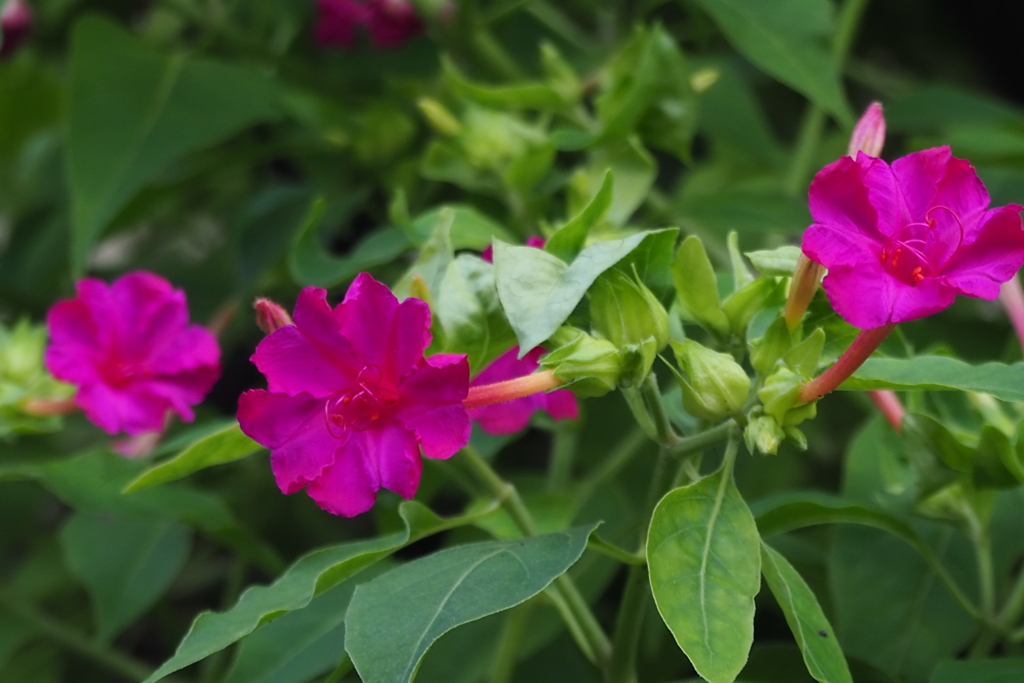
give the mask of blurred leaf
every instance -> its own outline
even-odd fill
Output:
[[[938,579],[933,569],[917,553],[895,537],[867,527],[845,526],[836,531],[829,561],[831,590],[836,611],[835,622],[847,656],[868,662],[903,680],[924,680],[937,660],[955,655],[977,634],[977,624],[961,608]],[[932,526],[927,536],[941,561],[963,585],[977,585],[973,569],[973,553],[965,539],[955,539],[953,529]]]
[[[123,490],[126,494],[156,485],[183,478],[193,473],[211,466],[231,462],[248,456],[262,449],[262,447],[240,431],[239,425],[235,424],[204,438],[190,446],[176,456],[152,466],[129,483]]]
[[[76,272],[82,272],[96,238],[132,196],[171,163],[196,150],[206,147],[256,122],[276,117],[276,89],[265,79],[243,69],[206,60],[161,55],[109,21],[88,16],[77,23],[72,34],[68,132],[68,170],[71,187],[73,214],[72,264]]]
[[[686,195],[678,205],[679,218],[685,229],[707,235],[724,235],[733,230],[743,234],[781,233],[785,235],[797,235],[811,223],[806,201],[777,194],[742,190],[723,190],[705,194]]]
[[[149,609],[167,590],[187,558],[190,542],[189,530],[180,524],[166,520],[131,518],[108,514],[77,513],[70,518],[61,531],[60,537],[65,557],[70,569],[87,588],[94,606],[98,628],[97,638],[102,641],[110,640]]]
[[[47,69],[32,61],[18,60],[7,60],[0,67],[0,157],[12,157],[30,140],[32,135],[41,129],[57,125],[60,119],[62,100],[61,85],[56,76]]]
[[[404,229],[409,240],[418,247],[422,247],[430,238],[442,212],[451,212],[453,216],[450,232],[450,237],[453,249],[472,249],[481,251],[490,245],[494,238],[510,242],[515,238],[501,225],[469,205],[451,204],[441,206],[422,213],[413,218],[409,226]]]
[[[501,308],[494,278],[494,267],[478,257],[461,253],[451,262],[441,283],[433,310],[444,328],[446,340],[445,353],[467,353],[472,376],[477,373],[516,343],[516,338]]]
[[[523,82],[511,85],[493,86],[486,86],[471,82],[460,73],[450,59],[443,59],[444,74],[447,84],[458,95],[482,105],[498,109],[532,109],[555,112],[564,110],[573,104],[573,100],[568,100],[556,89],[544,82]]]
[[[995,125],[1019,122],[1024,113],[1003,101],[946,84],[927,84],[902,97],[893,98],[885,102],[886,125],[890,130],[918,134],[923,130],[943,131],[952,126]]]
[[[312,203],[289,255],[289,271],[299,285],[310,285],[328,288],[355,277],[358,273],[391,261],[410,249],[411,245],[401,230],[397,228],[387,228],[372,233],[357,244],[348,256],[338,257],[327,252],[320,240],[319,231],[326,204],[321,197]]]
[[[603,146],[591,154],[586,168],[578,170],[570,181],[568,215],[579,215],[603,188],[606,171],[610,170],[615,178],[611,203],[606,213],[606,220],[614,226],[624,226],[647,196],[657,175],[657,164],[651,155],[635,137],[613,145]]]
[[[13,655],[36,636],[36,630],[29,624],[21,618],[8,612],[0,610],[0,672],[2,672]]]
[[[746,662],[753,640],[754,598],[760,590],[761,553],[759,536],[753,517],[729,474],[720,469],[695,483],[669,492],[659,502],[652,517],[647,546],[651,586],[658,611],[698,673],[711,683],[732,683]]]
[[[456,215],[453,211],[445,209],[438,213],[431,236],[421,247],[416,259],[399,281],[391,288],[400,299],[410,296],[414,278],[419,278],[431,296],[437,296],[444,278],[454,257],[454,251],[451,239],[451,229]]]
[[[992,362],[976,365],[972,365],[958,359],[944,356],[919,356],[911,359],[870,358],[839,388],[843,390],[859,391],[879,389],[948,391],[957,390],[975,391],[990,394],[1003,401],[1024,401],[1024,362],[1010,365]]]
[[[648,265],[670,251],[677,233],[674,228],[637,233],[622,239],[599,242],[583,249],[571,265],[539,249],[528,247],[514,247],[501,242],[495,242],[494,258],[499,296],[506,315],[519,341],[521,354],[525,354],[550,337],[568,317],[597,277],[604,271],[621,262],[635,262],[642,277]]]
[[[801,651],[808,670],[815,679],[823,683],[854,682],[833,629],[824,614],[815,595],[805,581],[783,555],[762,542],[762,572],[769,587],[783,611],[787,622]]]
[[[852,123],[853,117],[841,86],[836,61],[825,39],[831,28],[831,5],[825,0],[785,0],[766,4],[758,0],[695,0],[703,9],[708,12],[735,48],[765,72],[800,92],[845,124]]]
[[[175,654],[147,679],[145,683],[153,683],[232,644],[267,623],[288,612],[306,607],[313,598],[393,553],[401,547],[432,534],[467,524],[493,511],[493,507],[473,515],[444,519],[439,518],[428,509],[416,502],[404,502],[399,510],[404,526],[400,531],[376,538],[320,548],[300,558],[269,586],[257,586],[247,589],[232,608],[220,613],[204,612],[198,616],[176,650]]]
[[[1024,658],[1002,658],[998,659],[959,661],[941,661],[933,670],[929,679],[929,683],[1018,683],[1024,679]]]
[[[300,230],[307,227],[310,204],[312,200],[311,190],[303,187],[285,187],[281,186],[262,191],[246,204],[232,226],[232,239],[238,258],[237,274],[239,294],[248,294],[257,284],[266,271],[287,255]]]
[[[347,638],[346,647],[361,678],[367,683],[403,683],[412,680],[420,659],[433,642],[446,632],[460,625],[512,607],[539,593],[580,558],[595,525],[511,541],[494,541],[464,545],[440,551],[397,568],[357,588],[346,617]]]
[[[708,68],[713,68],[718,77],[714,84],[701,95],[701,114],[698,127],[713,141],[715,151],[730,151],[757,164],[781,167],[786,163],[787,157],[765,116],[760,103],[753,93],[750,85],[732,64],[715,62]]]
[[[605,175],[600,188],[583,210],[556,231],[544,245],[544,250],[569,263],[576,257],[583,248],[590,230],[603,219],[611,206],[612,202],[614,183],[613,173],[610,169]]]

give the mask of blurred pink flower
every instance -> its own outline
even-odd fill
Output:
[[[294,324],[277,329],[260,343],[251,359],[268,379],[268,390],[251,390],[241,395],[237,417],[244,433],[271,450],[271,465],[279,487],[287,495],[307,487],[307,493],[323,510],[351,517],[371,509],[381,487],[411,499],[418,487],[422,468],[421,455],[442,459],[450,457],[469,441],[470,423],[462,402],[467,397],[469,366],[463,355],[423,355],[431,339],[429,306],[414,297],[400,303],[388,288],[363,272],[354,280],[341,304],[331,310],[324,289],[308,287],[299,294],[293,316]]]
[[[220,375],[219,348],[214,336],[202,326],[190,325],[185,294],[157,275],[145,272],[134,272],[123,276],[109,286],[98,279],[79,280],[76,298],[58,302],[50,309],[47,320],[51,341],[46,353],[46,366],[55,377],[78,386],[75,401],[91,421],[109,434],[124,432],[133,435],[162,430],[167,412],[171,410],[187,422],[195,418],[191,406],[201,402]]]
[[[545,237],[535,236],[531,236],[527,238],[525,246],[539,248],[543,248],[546,242]],[[493,246],[489,246],[479,255],[483,260],[489,263],[493,263]]]
[[[892,165],[860,152],[855,160],[846,156],[820,170],[810,185],[809,207],[814,223],[804,232],[803,251],[808,258],[829,268],[823,284],[832,307],[848,322],[864,330],[911,320],[939,312],[953,303],[956,294],[992,299],[998,296],[1001,283],[1010,279],[1024,263],[1024,232],[1017,204],[989,209],[990,197],[968,161],[952,157],[948,147],[925,149],[896,160]]]
[[[356,27],[364,27],[369,33],[374,46],[381,48],[398,47],[422,31],[423,26],[411,3],[405,0],[317,0],[319,14],[316,30],[316,40],[323,45],[339,45],[350,48],[356,41]]]
[[[31,32],[33,23],[33,14],[30,6],[23,0],[8,0],[0,13],[0,58],[6,57],[12,54],[28,36]]]
[[[575,419],[579,416],[577,401],[571,391],[562,389],[546,393],[539,393],[505,402],[469,410],[470,419],[478,422],[483,430],[492,434],[510,434],[521,430],[526,427],[532,414],[539,410],[544,410],[556,420]],[[515,346],[490,364],[471,382],[471,386],[487,385],[529,375],[539,368],[538,360],[546,352],[541,348],[533,349],[521,359],[517,358],[520,348]]]

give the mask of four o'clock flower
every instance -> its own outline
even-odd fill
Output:
[[[374,46],[378,48],[389,48],[398,47],[422,31],[422,23],[411,3],[405,0],[317,0],[319,15],[316,28],[316,40],[323,45],[339,45],[350,48],[356,41],[356,28],[364,27],[369,33]]]
[[[469,417],[478,423],[483,430],[492,434],[510,434],[524,429],[533,413],[544,409],[554,420],[575,419],[580,415],[576,398],[569,390],[561,389],[545,393],[538,393],[508,401],[469,410]],[[470,384],[474,387],[497,383],[529,375],[539,368],[539,358],[546,352],[540,348],[533,349],[522,358],[518,358],[520,348],[515,346],[486,367]]]
[[[49,311],[47,323],[51,340],[45,356],[47,368],[56,378],[77,386],[75,401],[89,419],[106,432],[134,435],[162,430],[168,410],[187,421],[194,419],[192,406],[202,401],[220,374],[218,345],[212,334],[200,325],[190,325],[185,294],[157,275],[145,272],[132,272],[118,279],[112,285],[90,278],[79,281],[76,298],[58,302]]]
[[[14,53],[32,30],[33,16],[31,8],[25,0],[7,0],[0,12],[0,58],[6,57]]]
[[[271,466],[281,491],[291,494],[304,488],[319,506],[335,515],[354,516],[371,508],[381,487],[410,499],[417,489],[421,472],[421,454],[442,459],[450,457],[469,441],[470,422],[463,403],[468,391],[469,369],[464,355],[423,356],[431,340],[429,307],[414,297],[399,303],[388,288],[363,272],[352,283],[342,303],[332,309],[327,303],[325,290],[309,286],[299,294],[291,324],[279,328],[260,342],[252,359],[268,381],[268,390],[252,390],[241,395],[237,417],[244,433],[271,450]]]

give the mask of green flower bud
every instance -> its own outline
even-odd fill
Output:
[[[761,415],[751,419],[747,424],[744,430],[744,439],[748,450],[751,454],[758,452],[767,455],[772,455],[776,454],[781,443],[786,438],[786,434],[782,427],[771,416]]]
[[[757,393],[764,406],[764,412],[776,420],[782,426],[793,426],[816,416],[816,402],[804,404],[799,403],[799,397],[800,389],[806,380],[803,376],[794,372],[787,367],[783,366],[765,380],[763,387]]]
[[[753,367],[760,375],[765,376],[770,375],[776,363],[792,346],[792,336],[784,318],[780,315],[768,328],[762,337],[751,342],[750,360]]]
[[[715,352],[689,339],[682,342],[671,342],[677,361],[685,373],[685,377],[681,377],[683,403],[685,410],[695,416],[712,422],[740,412],[750,391],[750,379],[741,366],[728,354]]]
[[[10,330],[0,324],[0,437],[12,433],[53,431],[59,427],[60,419],[53,417],[40,417],[26,413],[24,409],[25,403],[28,399],[49,400],[62,400],[74,395],[74,388],[53,378],[45,368],[43,359],[46,342],[46,329],[41,326],[34,326],[26,321],[20,321]]]
[[[556,348],[540,359],[540,366],[552,371],[555,377],[568,385],[575,394],[585,397],[601,396],[617,388],[623,369],[619,350],[609,341],[597,339],[576,328],[566,327],[559,328],[546,346]]]
[[[590,314],[595,331],[614,345],[621,351],[625,377],[619,379],[629,385],[638,385],[650,371],[658,352],[669,343],[669,325],[667,312],[650,290],[635,275],[631,277],[621,270],[613,269],[602,274],[590,289]]]

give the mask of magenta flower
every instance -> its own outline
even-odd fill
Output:
[[[354,280],[341,304],[331,310],[324,289],[306,287],[298,297],[291,325],[281,327],[261,341],[251,359],[267,378],[269,390],[246,391],[239,401],[238,418],[243,432],[271,450],[271,465],[279,487],[287,495],[307,487],[307,493],[323,510],[350,517],[370,510],[381,487],[410,499],[417,490],[422,467],[420,450],[429,458],[449,458],[469,441],[470,422],[462,403],[468,392],[469,368],[464,355],[439,355],[423,358],[431,339],[429,306],[414,297],[400,303],[386,287],[363,272]]]
[[[398,47],[422,31],[423,26],[413,6],[406,0],[369,0],[365,2],[358,0],[317,0],[319,15],[316,30],[316,40],[323,45],[339,45],[350,48],[355,43],[357,27],[364,27],[369,33],[375,47],[382,48]]]
[[[921,150],[894,161],[892,165],[859,152],[856,160],[844,157],[822,169],[811,183],[809,194],[810,211],[814,221],[804,234],[803,251],[809,258],[829,268],[823,284],[832,307],[848,322],[864,330],[911,320],[939,312],[953,303],[956,294],[991,299],[997,298],[1001,283],[1010,279],[1024,264],[1024,234],[1018,204],[989,209],[990,197],[968,161],[952,157],[948,147]]]
[[[498,435],[515,433],[525,428],[534,412],[544,410],[555,420],[579,418],[579,411],[576,399],[571,391],[562,389],[544,393],[539,393],[505,402],[469,410],[469,417],[478,423],[485,432]],[[517,358],[520,348],[515,346],[490,364],[471,382],[471,386],[487,385],[529,375],[539,368],[538,360],[546,352],[541,348],[535,348],[521,359]]]
[[[0,58],[7,57],[14,53],[31,32],[33,23],[33,12],[25,0],[7,0],[0,12]]]
[[[157,275],[145,272],[134,272],[123,276],[109,286],[98,279],[79,280],[76,298],[58,302],[49,311],[47,321],[51,341],[45,357],[47,367],[56,378],[79,386],[74,400],[91,421],[108,433],[126,432],[131,435],[162,430],[167,412],[171,410],[187,422],[195,419],[191,406],[201,402],[220,375],[219,348],[214,336],[202,326],[190,325],[185,294]]]

